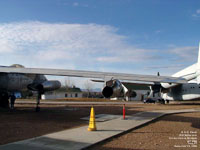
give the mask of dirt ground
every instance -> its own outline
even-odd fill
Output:
[[[89,116],[91,107],[91,105],[68,104],[56,105],[41,104],[41,111],[37,113],[34,110],[35,104],[17,104],[15,111],[0,109],[0,145],[4,144],[25,139],[34,137],[54,132],[86,125],[89,123],[80,119],[80,118],[84,117]],[[199,135],[200,131],[200,113],[180,114],[163,117],[160,121],[156,121],[140,129],[134,130],[127,134],[117,138],[113,139],[105,144],[96,146],[95,149],[125,149],[146,149],[163,148],[163,146],[173,148],[174,142],[176,145],[177,140],[169,140],[169,137],[177,136],[181,131],[198,131],[198,140],[200,139]],[[162,105],[160,104],[134,104],[126,105],[126,114],[129,115],[139,112],[152,110],[173,109],[179,109],[200,108],[200,102],[189,102],[191,103]],[[95,114],[115,114],[119,115],[122,114],[122,105],[115,105],[110,104],[108,105],[94,105],[95,110]]]
[[[170,115],[163,117],[158,120],[143,127],[132,131],[128,133],[115,138],[113,138],[107,141],[94,146],[88,149],[94,150],[92,149],[99,150],[162,150],[199,150],[200,148],[200,113],[181,113],[183,114],[178,114]],[[186,138],[190,138],[193,137],[193,139],[183,139]],[[197,142],[197,144],[194,143]]]

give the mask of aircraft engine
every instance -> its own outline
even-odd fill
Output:
[[[118,80],[111,80],[106,82],[106,86],[103,88],[102,93],[104,97],[108,98],[112,96],[119,96],[125,93],[123,92],[127,90],[123,89],[125,88],[122,83]]]
[[[126,95],[126,96],[135,98],[137,95],[137,93],[133,90],[129,90]]]
[[[61,87],[61,83],[59,81],[55,80],[50,80],[52,81],[45,81],[41,83],[33,83],[28,85],[28,89],[34,91],[40,91],[38,92],[43,93],[47,91],[52,91],[60,88]]]

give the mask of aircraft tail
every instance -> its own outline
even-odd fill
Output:
[[[197,66],[197,70],[200,70],[200,43],[199,41],[199,46],[198,57]]]
[[[198,60],[196,65],[196,69],[197,79],[196,77],[197,83],[200,83],[200,41],[199,43],[199,47],[198,56]]]
[[[173,77],[183,77],[187,80],[189,81],[192,80],[196,79],[197,82],[200,83],[200,43],[199,41],[199,45],[198,58],[197,63],[194,64],[174,74]]]

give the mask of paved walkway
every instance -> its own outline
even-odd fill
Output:
[[[182,110],[164,110],[145,112],[141,112],[127,117],[126,120],[122,120],[122,118],[116,118],[108,121],[102,122],[97,123],[97,130],[99,131],[95,131],[91,132],[87,131],[88,126],[84,126],[79,128],[71,129],[49,134],[34,138],[17,142],[12,143],[0,146],[0,150],[67,150],[76,150],[85,148],[101,141],[109,138],[129,130],[144,124],[155,119],[164,115],[169,114],[187,112],[200,112],[200,109],[186,109]]]

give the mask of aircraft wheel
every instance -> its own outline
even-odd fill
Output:
[[[161,104],[165,104],[166,102],[163,98],[161,101]]]
[[[38,112],[40,111],[40,107],[36,107],[35,111]]]

